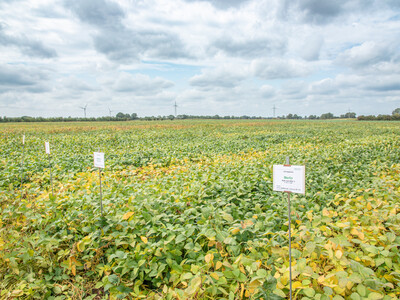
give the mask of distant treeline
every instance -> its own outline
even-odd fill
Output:
[[[215,115],[211,116],[187,115],[186,114],[175,116],[171,115],[165,116],[152,116],[138,117],[136,113],[130,114],[119,113],[115,116],[109,117],[109,116],[85,118],[77,117],[51,117],[47,118],[43,117],[32,117],[28,116],[16,117],[0,117],[0,122],[80,122],[103,121],[119,121],[142,120],[146,121],[167,120],[182,119],[180,120],[189,119],[274,119],[270,117],[252,116],[242,115],[244,116],[223,116]],[[312,115],[303,117],[296,114],[290,114],[276,117],[276,119],[308,119],[312,120],[321,119],[350,118],[355,118],[355,113],[348,113],[339,117],[335,116],[331,113],[327,113],[320,116]]]
[[[399,121],[400,119],[400,114],[388,115],[381,115],[381,114],[377,116],[371,115],[366,116],[362,115],[358,116],[357,120],[364,121]]]
[[[221,116],[217,115],[211,116],[177,115],[176,117],[172,115],[164,116],[152,116],[138,117],[136,113],[130,114],[119,113],[115,116],[109,117],[109,116],[85,118],[77,117],[51,117],[47,118],[43,117],[32,117],[28,116],[16,117],[0,117],[0,122],[65,122],[81,122],[104,121],[124,121],[137,120],[150,121],[163,120],[186,119],[268,119],[260,116]]]
[[[400,120],[400,108],[396,108],[392,113],[392,115],[381,115],[381,114],[377,116],[373,115],[363,116],[365,115],[358,116],[358,118],[357,119],[361,121],[396,121]]]
[[[320,115],[320,116],[315,115],[311,115],[303,117],[296,114],[289,114],[285,116],[281,116],[277,118],[282,119],[304,119],[315,120],[320,119],[324,120],[331,119],[335,119],[339,118],[350,119],[356,118],[356,113],[352,112],[349,112],[345,114],[339,115],[341,116],[336,116],[333,114],[329,112],[330,113],[325,113]]]
[[[172,115],[164,116],[152,116],[138,117],[137,113],[127,114],[120,112],[114,116],[109,116],[85,118],[77,117],[51,117],[47,118],[43,117],[32,117],[28,116],[16,117],[0,117],[0,122],[75,122],[110,121],[119,121],[142,120],[147,121],[183,119],[274,119],[270,117],[252,116],[242,115],[244,116],[221,116],[217,115],[209,116],[187,115],[185,114],[176,116]],[[300,116],[296,114],[289,114],[276,117],[276,119],[291,119],[324,120],[341,118],[342,119],[355,119],[357,113],[351,112],[337,116],[329,112],[319,115],[321,116],[314,115],[304,116]],[[393,111],[392,115],[380,115],[376,116],[372,115],[366,116],[361,115],[357,117],[357,120],[363,121],[366,120],[386,120],[384,121],[393,120],[400,120],[400,108]]]

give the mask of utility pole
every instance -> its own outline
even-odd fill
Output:
[[[277,109],[275,105],[273,107],[273,118],[275,118],[275,114],[276,110]]]

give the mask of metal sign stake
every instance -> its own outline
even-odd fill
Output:
[[[292,299],[292,270],[291,266],[292,262],[291,255],[291,205],[290,196],[291,192],[288,191],[287,193],[288,197],[288,218],[289,224],[288,228],[289,232],[289,276],[290,294],[290,299]],[[290,166],[290,161],[289,157],[286,157],[286,166]]]
[[[20,189],[21,189],[20,194],[20,200],[22,200],[23,194],[23,175],[24,161],[25,139],[25,133],[23,136],[22,151],[21,168],[21,178],[20,182],[21,180]]]
[[[97,168],[99,169],[99,173],[100,187],[100,202],[101,214],[103,217],[103,212],[102,197],[102,188],[101,173],[101,168]]]
[[[51,157],[49,153],[48,155],[49,161],[50,177],[51,187],[52,193],[52,197],[54,197],[53,181],[52,178],[52,170]]]

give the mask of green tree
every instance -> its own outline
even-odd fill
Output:
[[[392,115],[400,114],[400,108],[396,108],[392,113]]]
[[[334,115],[333,114],[329,112],[329,113],[322,114],[320,117],[320,119],[333,119],[334,117]]]

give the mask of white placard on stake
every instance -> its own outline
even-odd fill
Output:
[[[25,144],[25,135],[24,133],[22,141],[23,145]]]
[[[305,166],[301,166],[291,165],[290,166],[284,165],[273,165],[273,190],[276,191],[297,193],[304,194],[305,192]]]
[[[105,168],[104,157],[104,153],[100,152],[94,152],[94,166],[100,168]]]
[[[50,147],[49,142],[45,142],[45,148],[46,154],[50,154]]]

